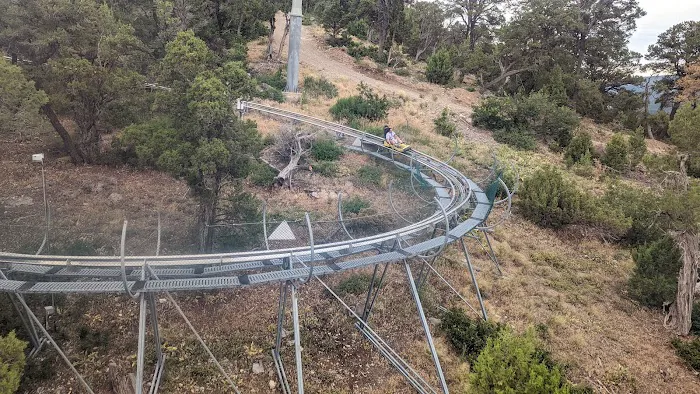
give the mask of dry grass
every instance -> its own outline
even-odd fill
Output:
[[[547,342],[557,360],[569,366],[569,375],[575,382],[590,385],[602,392],[635,392],[644,393],[697,392],[700,388],[700,381],[680,363],[669,344],[672,334],[663,328],[661,315],[639,307],[625,296],[625,285],[634,265],[628,251],[593,239],[564,239],[554,232],[540,229],[517,218],[496,233],[494,247],[503,265],[505,274],[502,278],[496,277],[487,260],[477,254],[477,263],[483,270],[479,282],[488,297],[487,305],[492,317],[521,330],[528,326],[547,325],[549,338]]]

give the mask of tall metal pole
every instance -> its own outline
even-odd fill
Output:
[[[479,303],[481,308],[483,318],[486,322],[488,319],[487,313],[486,311],[478,284],[474,272],[468,250],[465,243],[463,238],[461,238],[460,241],[461,246],[466,259],[467,265],[477,297]]]
[[[438,375],[442,389],[444,394],[448,394],[449,390],[445,378],[439,359],[425,315],[417,288],[408,262],[404,259],[404,263],[408,279],[411,292],[415,301],[420,320],[424,330],[429,347]]]
[[[287,81],[286,92],[298,92],[299,66],[299,61],[301,41],[302,13],[302,0],[292,0],[292,6],[290,14],[290,24],[289,45],[287,71]]]
[[[294,334],[295,357],[296,365],[297,378],[298,394],[304,394],[304,384],[302,364],[302,350],[300,342],[299,307],[298,309],[298,297],[297,290],[294,284],[291,284],[292,311]]]

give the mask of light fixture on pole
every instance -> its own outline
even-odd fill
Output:
[[[45,231],[44,238],[41,245],[36,254],[40,254],[48,242],[49,226],[49,211],[47,198],[45,177],[44,156],[43,152],[38,154],[32,154],[32,161],[35,162],[41,163],[42,170],[41,171],[42,177],[43,199],[44,203],[45,225]]]

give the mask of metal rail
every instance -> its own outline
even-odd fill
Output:
[[[197,255],[105,256],[58,256],[0,253],[0,268],[38,275],[42,278],[50,277],[51,281],[0,281],[0,292],[35,293],[66,293],[129,292],[132,296],[142,292],[153,292],[169,290],[194,290],[237,287],[309,278],[311,271],[300,268],[291,270],[255,273],[247,275],[230,276],[238,271],[258,270],[280,265],[282,260],[292,255],[306,262],[312,260],[319,271],[327,274],[404,258],[406,252],[389,252],[370,257],[358,256],[363,250],[382,250],[386,244],[397,240],[422,238],[447,219],[457,222],[446,234],[415,244],[406,249],[414,256],[433,250],[452,242],[483,224],[490,202],[479,186],[448,164],[416,151],[408,153],[392,152],[391,158],[368,151],[369,146],[384,150],[382,138],[352,128],[312,117],[254,103],[238,102],[238,109],[244,112],[252,111],[322,128],[338,135],[359,140],[363,152],[392,161],[399,167],[413,172],[414,165],[418,164],[442,179],[442,183],[424,173],[421,174],[435,190],[440,205],[433,214],[417,222],[383,233],[360,238],[315,245],[313,250],[308,246],[229,253]],[[156,271],[162,279],[144,281],[139,278],[144,263]],[[101,282],[82,282],[66,281],[78,277],[97,279]],[[466,220],[459,221],[465,211],[471,211]]]

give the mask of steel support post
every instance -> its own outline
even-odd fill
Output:
[[[232,389],[236,394],[240,394],[240,392],[235,384],[229,375],[224,369],[201,337],[190,321],[186,316],[176,301],[168,291],[164,292],[168,299],[173,305],[197,340],[207,353],[211,361],[215,364],[226,380]],[[151,276],[158,281],[159,279],[155,272],[147,264],[144,269],[148,269],[150,277]]]
[[[437,352],[435,348],[429,326],[423,309],[415,282],[408,262],[404,259],[404,264],[410,287],[410,290],[413,296],[417,309],[420,320],[426,335],[426,337],[439,378],[442,389],[445,394],[449,394],[449,391],[439,359]]]
[[[473,287],[474,285],[476,295],[480,306],[484,320],[488,320],[487,314],[476,278],[474,272],[468,250],[465,243],[463,238],[460,238],[460,242],[466,261],[467,265],[472,281]]]
[[[366,299],[362,314],[363,319],[365,315],[369,306],[369,305],[374,288],[374,284],[377,276],[379,266],[375,264],[372,277],[369,285]]]
[[[302,17],[302,0],[292,0],[292,5],[290,14],[289,47],[288,53],[287,76],[287,82],[286,91],[294,93],[298,91],[299,64],[301,41]]]
[[[34,349],[38,349],[40,346],[40,339],[32,322],[28,318],[23,311],[23,309],[19,303],[15,298],[16,297],[18,298],[23,296],[17,294],[6,293],[16,311],[20,317],[24,326],[26,332]]]
[[[37,332],[33,320],[29,316],[25,316],[25,308],[21,305],[25,305],[24,299],[22,295],[17,293],[12,294],[7,292],[7,296],[8,296],[23,323],[28,336],[30,337],[30,342],[32,343],[33,349],[30,355],[37,352],[41,347],[43,345],[40,337]],[[8,280],[7,276],[0,269],[0,279]]]
[[[420,269],[418,273],[418,278],[417,280],[418,284],[418,288],[422,288],[423,282],[423,274],[425,269],[426,261],[424,260],[421,265]]]
[[[151,293],[147,293],[147,301],[151,318],[151,322],[153,331],[156,356],[156,364],[149,394],[153,394],[158,392],[159,387],[164,367],[164,355],[162,351],[162,344],[159,332],[159,325],[157,315],[155,299],[154,295]]]
[[[146,297],[144,293],[139,294],[139,329],[136,374],[135,391],[136,394],[143,394],[143,383],[145,351],[146,323],[146,316],[147,308]],[[144,264],[141,273],[141,280],[144,281],[146,276],[146,264]]]
[[[425,263],[421,266],[421,270],[418,277],[418,288],[421,289],[424,287],[428,280],[431,270],[429,269],[425,269],[427,264],[431,266],[434,264],[437,259],[437,256],[436,256],[432,258],[430,262],[426,261],[423,262]]]
[[[288,288],[288,283],[280,283],[280,296],[278,310],[277,329],[275,347],[272,351],[273,360],[275,364],[282,391],[284,394],[291,394],[291,391],[281,358],[280,353],[281,348],[283,327],[285,318],[285,313]]]
[[[292,309],[294,334],[295,354],[297,377],[298,394],[304,394],[304,387],[302,363],[302,356],[301,351],[299,317],[297,290],[293,283],[291,287]]]
[[[60,348],[28,306],[23,298],[17,298],[25,309],[29,317],[36,325],[41,331],[45,337],[53,346],[74,374],[87,393],[94,394],[91,388],[80,374],[75,368],[66,355]]]
[[[374,293],[370,301],[369,294],[368,292],[368,296],[367,301],[365,307],[363,311],[362,318],[363,321],[367,322],[374,305],[377,297],[382,285],[388,269],[390,263],[386,263],[383,271],[379,281],[376,286]]]
[[[489,238],[488,233],[487,231],[482,231],[484,235],[490,250],[489,256],[494,263],[498,271],[499,275],[503,276],[500,266],[499,262],[496,256]]]

